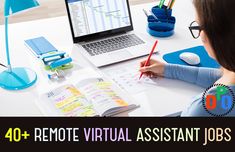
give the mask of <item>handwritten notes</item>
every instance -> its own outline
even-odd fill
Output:
[[[111,87],[112,87],[112,83],[108,82],[109,83],[105,82],[99,81],[101,82],[97,82],[97,84],[96,84],[99,89],[104,91],[105,94],[107,94],[107,96],[117,104],[119,105],[117,106],[128,106],[128,104],[115,93]]]
[[[47,97],[51,103],[51,104],[55,106],[56,110],[61,114],[65,116],[92,116],[96,115],[96,113],[93,107],[93,105],[88,102],[84,95],[82,95],[80,91],[77,90],[74,86],[70,85],[66,86],[64,86],[57,89],[48,93],[47,92]]]
[[[112,115],[114,113],[119,112],[115,110],[121,111],[123,107],[127,107],[130,105],[116,93],[113,88],[113,83],[106,81],[101,78],[91,78],[80,82],[75,85],[76,86],[70,85],[66,85],[49,92],[45,94],[43,100],[49,104],[51,108],[59,114],[63,116],[71,116],[69,117],[77,116],[86,117],[99,115],[100,116]]]
[[[54,89],[40,95],[40,102],[38,102],[39,107],[44,114],[51,116],[67,116],[72,117],[79,116],[83,117],[102,116],[113,116],[120,113],[125,112],[129,110],[132,110],[139,107],[139,105],[134,104],[127,95],[122,92],[119,87],[118,87],[111,81],[105,77],[101,75],[92,69],[88,68],[76,72],[77,78],[70,81],[70,83]]]
[[[137,68],[133,67],[129,67],[125,68],[119,68],[108,71],[108,76],[111,77],[114,82],[121,88],[132,94],[138,93],[143,91],[146,89],[147,85],[157,85],[156,80],[153,80],[145,76],[144,76],[139,80],[140,73],[138,72]]]
[[[127,104],[121,97],[120,98],[117,94],[112,88],[112,83],[110,82],[105,81],[102,79],[94,79],[88,81],[95,81],[91,83],[84,83],[87,84],[82,87],[80,87],[83,92],[85,93],[88,100],[91,101],[94,106],[94,107],[98,113],[102,114],[106,112],[106,111],[110,109],[124,106],[128,106],[128,102]]]

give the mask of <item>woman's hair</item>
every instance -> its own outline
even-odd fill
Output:
[[[225,68],[230,71],[231,71],[235,72],[235,16],[233,16],[235,13],[235,0],[194,0],[194,4],[196,8],[199,20],[204,32],[205,32],[208,37],[208,38],[216,56],[217,61]]]

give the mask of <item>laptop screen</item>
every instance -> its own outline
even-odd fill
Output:
[[[102,33],[103,32],[132,26],[129,7],[128,0],[66,0],[68,12],[70,17],[70,21],[74,37],[81,37],[98,33]]]

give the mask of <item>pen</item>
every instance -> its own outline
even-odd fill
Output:
[[[156,40],[150,53],[147,60],[146,61],[144,67],[149,66],[151,57],[158,43],[158,40]],[[139,78],[139,81],[143,75],[143,74],[142,72]]]
[[[145,14],[147,18],[149,16],[146,10],[144,8],[143,11]]]
[[[164,4],[165,0],[161,0],[159,6],[159,8],[162,8],[163,4]]]
[[[153,17],[157,20],[158,20],[158,18],[151,10],[149,11]]]
[[[149,11],[153,17],[157,20],[158,20],[158,17],[154,14],[153,13],[151,10]],[[146,10],[144,8],[143,11],[145,13],[146,17],[150,17],[149,16]]]

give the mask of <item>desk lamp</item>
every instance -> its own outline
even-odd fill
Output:
[[[16,14],[23,11],[39,6],[39,3],[35,0],[5,0],[4,12],[5,22],[5,37],[6,53],[7,61],[8,67],[7,65],[7,70],[0,73],[0,87],[1,87],[7,90],[20,90],[25,89],[33,85],[37,80],[37,76],[35,72],[30,69],[22,67],[20,67],[12,68],[11,64],[9,48],[8,35],[8,17]]]

